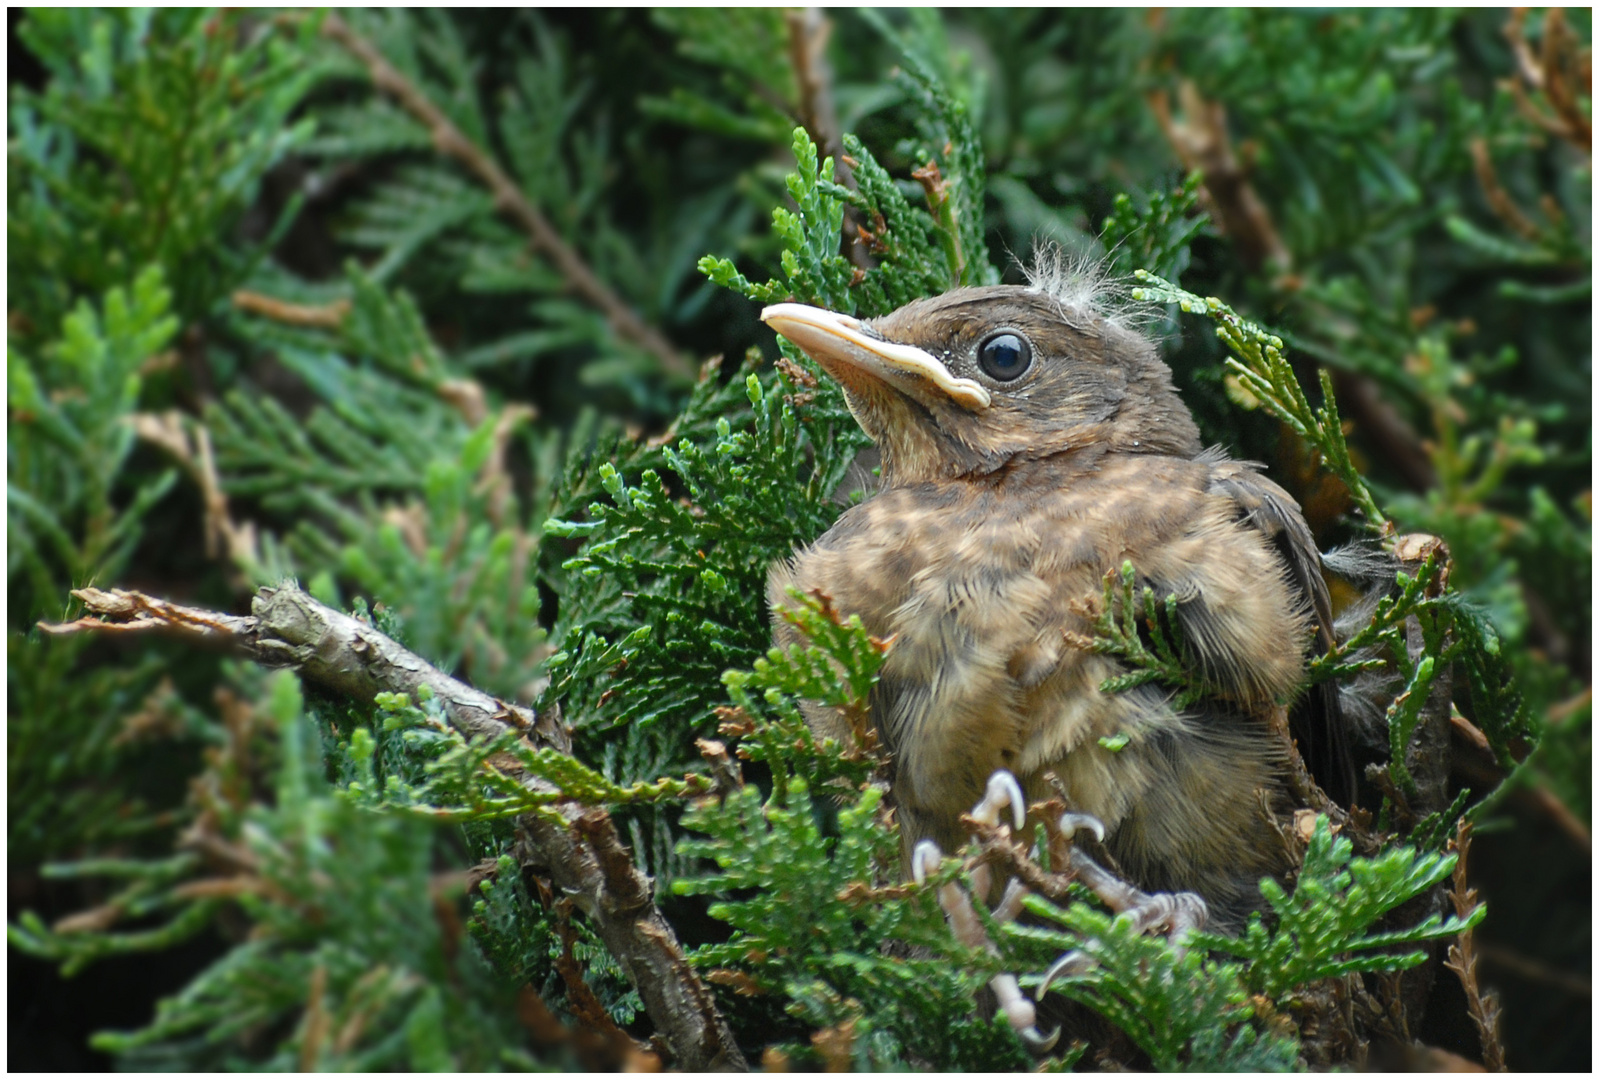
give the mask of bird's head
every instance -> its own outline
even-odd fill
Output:
[[[1046,290],[1019,286],[963,288],[911,303],[886,316],[866,321],[800,304],[784,303],[767,306],[761,318],[818,362],[843,388],[852,414],[882,450],[885,482],[900,483],[990,474],[1015,461],[1048,457],[1088,447],[1191,456],[1200,450],[1198,430],[1172,384],[1171,373],[1147,339],[1083,304],[1072,304]]]

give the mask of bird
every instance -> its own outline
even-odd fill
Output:
[[[957,288],[867,320],[796,302],[771,304],[760,317],[839,383],[851,413],[882,455],[878,491],[844,511],[821,537],[769,568],[767,598],[780,647],[804,640],[794,621],[780,616],[802,594],[819,594],[891,646],[868,701],[870,721],[891,762],[893,799],[906,859],[925,840],[952,851],[966,839],[961,821],[998,770],[1014,774],[1030,800],[1044,800],[1062,784],[1075,809],[1103,823],[1107,848],[1124,874],[1145,890],[1198,892],[1223,927],[1259,905],[1259,881],[1288,869],[1288,848],[1273,819],[1291,810],[1285,745],[1268,728],[1270,711],[1293,704],[1299,731],[1339,753],[1337,692],[1301,692],[1309,658],[1332,644],[1332,617],[1319,552],[1297,502],[1256,465],[1207,447],[1155,345],[1120,308],[1103,300],[1104,277],[1059,265],[1029,273],[1028,284]],[[1172,597],[1182,656],[1207,693],[1180,707],[1171,688],[1152,682],[1114,693],[1102,684],[1128,670],[1121,658],[1093,650],[1093,599],[1126,563],[1163,604]],[[805,719],[818,737],[850,739],[850,719],[839,709],[805,702]]]

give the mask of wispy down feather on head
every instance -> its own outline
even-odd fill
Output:
[[[1054,299],[1059,314],[1068,324],[1076,326],[1095,320],[1102,320],[1120,328],[1140,332],[1161,318],[1158,307],[1133,300],[1131,280],[1113,273],[1111,254],[1096,256],[1083,251],[1069,251],[1057,240],[1036,241],[1030,258],[1020,266],[1030,290]]]

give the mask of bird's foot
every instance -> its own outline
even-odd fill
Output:
[[[1058,1028],[1046,1036],[1037,1030],[1035,1003],[1022,992],[1015,976],[1005,972],[990,979],[990,987],[997,999],[998,1009],[1030,1052],[1041,1056],[1054,1047],[1060,1033]],[[1001,770],[992,775],[982,798],[970,815],[987,826],[1000,825],[1003,811],[1009,807],[1014,829],[1020,831],[1026,820],[1026,802],[1020,786],[1011,773]],[[953,882],[938,887],[937,897],[953,933],[964,946],[994,950],[969,895]],[[912,852],[911,867],[914,880],[920,885],[939,868],[943,854],[932,840],[923,840]],[[996,922],[1009,922],[1017,916],[1028,890],[1013,879],[990,915]],[[979,896],[989,893],[990,867],[983,865],[971,870],[973,889]]]
[[[1023,1043],[1033,1054],[1042,1055],[1052,1048],[1059,1036],[1059,1028],[1046,1036],[1037,1030],[1035,1003],[1022,992],[1014,974],[1003,973],[993,977],[989,984],[997,1000],[998,1009]],[[972,898],[953,881],[938,887],[937,898],[956,939],[968,947],[994,950],[973,905]],[[924,884],[928,876],[937,873],[943,855],[934,841],[923,840],[913,851],[911,866],[914,879],[919,884]],[[1020,909],[1020,898],[1026,891],[1013,880],[1007,890],[1005,898],[992,914],[998,921],[1008,921]]]
[[[1001,820],[1001,812],[1008,807],[1011,811],[1014,831],[1020,831],[1025,823],[1027,811],[1025,797],[1019,783],[1009,771],[998,770],[989,779],[983,797],[970,813],[972,817],[987,825],[997,825]]]
[[[1067,813],[1059,820],[1058,835],[1063,842],[1052,855],[1064,856],[1059,863],[1119,915],[1129,916],[1140,933],[1165,926],[1172,941],[1180,949],[1189,932],[1202,928],[1208,917],[1208,909],[1202,897],[1193,892],[1146,893],[1107,870],[1084,851],[1069,843],[1077,831],[1087,827],[1101,842],[1105,835],[1104,826],[1090,815]]]
[[[1186,954],[1186,941],[1191,931],[1202,928],[1208,916],[1208,910],[1203,899],[1196,893],[1144,893],[1118,881],[1121,887],[1136,898],[1131,905],[1118,911],[1118,915],[1128,917],[1139,934],[1164,926],[1168,931],[1168,938],[1179,958]],[[1041,1001],[1048,992],[1053,982],[1087,974],[1095,966],[1095,960],[1083,950],[1071,950],[1060,956],[1043,975],[1034,993],[1035,999]]]
[[[1106,835],[1102,822],[1087,814],[1065,813],[1059,821],[1057,835],[1060,842],[1051,852],[1054,863],[1068,869],[1072,876],[1096,895],[1119,916],[1128,918],[1139,934],[1164,927],[1178,956],[1185,954],[1188,934],[1203,927],[1208,917],[1208,909],[1203,897],[1191,892],[1146,893],[1107,870],[1085,852],[1069,843],[1080,829],[1090,830],[1101,843]],[[1062,954],[1044,975],[1035,993],[1036,999],[1041,1000],[1054,980],[1086,974],[1095,961],[1079,949]]]
[[[1021,831],[1026,821],[1026,801],[1020,785],[1010,771],[998,770],[989,778],[983,798],[974,806],[970,816],[982,825],[993,828],[1002,825],[1005,809],[1010,808],[1011,827],[1013,831]],[[985,864],[972,869],[971,878],[975,894],[986,898],[990,896],[991,869]],[[1016,909],[1003,917],[997,908],[994,914],[1001,921],[1009,921],[1019,909],[1020,899],[1019,894],[1015,899]],[[1010,899],[1009,886],[1005,898]],[[1003,899],[1000,906],[1006,906]]]

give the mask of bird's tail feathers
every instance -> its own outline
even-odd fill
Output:
[[[1392,555],[1374,544],[1352,544],[1323,554],[1323,564],[1330,572],[1360,589],[1358,598],[1344,607],[1334,619],[1334,637],[1341,645],[1369,624],[1379,603],[1392,591],[1400,564]],[[1388,708],[1401,688],[1398,677],[1390,665],[1360,672],[1339,681],[1339,704],[1345,723],[1352,727],[1356,741],[1363,746],[1387,746],[1386,716]],[[1355,651],[1344,659],[1353,663],[1380,658],[1380,647],[1373,645]]]

